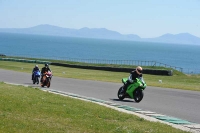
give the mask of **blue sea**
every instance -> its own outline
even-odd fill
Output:
[[[37,57],[57,59],[90,59],[113,60],[131,60],[150,61],[154,61],[169,65],[183,68],[184,71],[200,72],[200,45],[194,45],[172,44],[159,43],[145,42],[140,42],[117,40],[95,39],[83,38],[79,38],[56,36],[34,35],[21,34],[7,33],[0,33],[0,54],[14,56]]]

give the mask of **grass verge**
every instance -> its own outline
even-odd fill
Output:
[[[52,93],[44,92],[40,90],[27,87],[10,85],[0,82],[0,132],[18,132],[23,133],[32,132],[36,133],[41,132],[57,132],[55,133],[64,132],[72,132],[81,133],[85,132],[90,133],[142,133],[147,132],[158,133],[167,133],[171,132],[176,133],[183,133],[184,131],[179,130],[167,125],[159,123],[147,121],[136,116],[119,112],[112,109],[108,108],[89,102],[82,101],[80,100],[53,94]]]

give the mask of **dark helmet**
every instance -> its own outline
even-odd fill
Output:
[[[46,64],[45,63],[45,67],[48,67],[50,65]]]

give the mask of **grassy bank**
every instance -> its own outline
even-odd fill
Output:
[[[130,74],[129,73],[119,72],[112,72],[96,70],[91,70],[72,68],[62,67],[50,65],[50,66],[53,71],[53,75],[55,76],[67,78],[72,78],[88,80],[95,80],[109,82],[114,82],[119,83],[121,82],[121,78],[126,77]],[[173,76],[165,76],[153,75],[145,74],[143,75],[145,80],[146,81],[148,86],[155,86],[159,87],[172,88],[190,90],[200,91],[200,84],[199,79],[200,81],[200,76],[198,75],[186,75],[179,72],[175,72]],[[13,62],[9,61],[0,61],[0,68],[10,70],[18,71],[22,72],[31,73],[32,69],[33,68],[35,64],[33,63]],[[45,65],[39,63],[39,67],[41,68]],[[162,79],[162,83],[158,81]]]
[[[36,89],[21,86],[17,86],[5,84],[1,82],[0,85],[0,132],[4,133],[5,132],[18,132],[22,133],[33,132],[37,133],[42,132],[57,132],[72,132],[81,133],[85,132],[90,133],[142,133],[147,132],[158,133],[167,133],[171,132],[176,133],[183,133],[183,131],[175,129],[167,125],[159,123],[151,122],[145,120],[130,114],[125,114],[96,104],[58,95],[53,94]]]
[[[12,57],[6,56],[6,58],[22,59],[31,60],[41,60],[50,62],[55,63],[64,63],[72,65],[76,65],[91,66],[95,66],[110,67],[125,68],[134,68],[137,67],[133,65],[117,64],[100,64],[90,63],[80,62],[68,61],[60,60],[46,59],[30,58],[14,57],[10,56]],[[159,70],[170,70],[173,68],[169,68],[160,66],[143,66],[144,69],[150,69],[154,70],[152,69]],[[174,73],[177,74],[183,74],[178,71],[173,69]]]

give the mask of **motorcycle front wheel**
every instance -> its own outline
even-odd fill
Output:
[[[138,89],[137,88],[134,92],[134,98],[135,102],[139,103],[143,98],[144,94],[142,90]]]
[[[123,100],[125,97],[125,96],[122,91],[123,87],[123,86],[119,88],[118,92],[117,96],[118,95],[119,100]]]
[[[52,80],[48,79],[47,82],[47,88],[49,88],[51,83],[50,81]]]
[[[36,77],[36,83],[39,84],[39,77]]]

